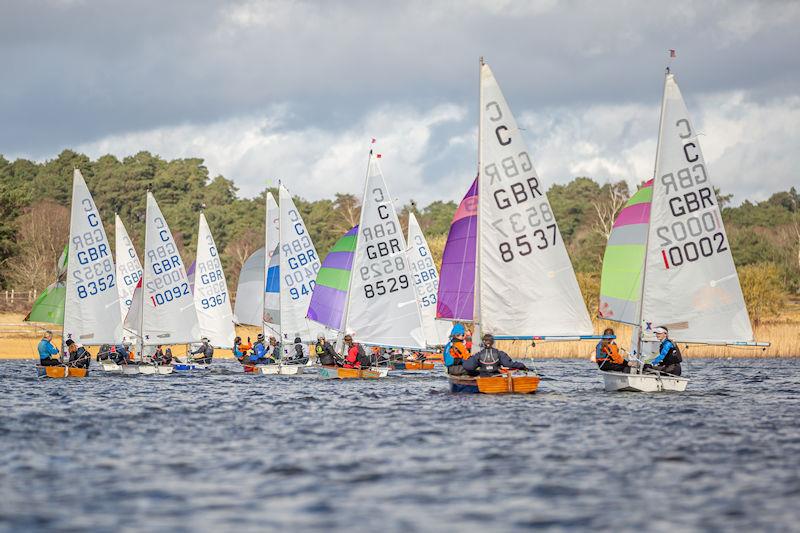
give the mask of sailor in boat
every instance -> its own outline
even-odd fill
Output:
[[[83,368],[88,369],[90,364],[91,354],[86,350],[84,346],[77,343],[71,339],[67,339],[66,344],[69,355],[67,366],[78,368]]]
[[[475,376],[486,377],[501,374],[501,368],[520,370],[529,370],[524,363],[513,361],[506,352],[494,348],[494,336],[490,333],[485,333],[482,338],[482,349],[463,361],[463,369],[471,376]]]
[[[652,369],[664,373],[681,376],[681,367],[682,357],[680,351],[675,343],[668,338],[668,329],[662,325],[653,329],[657,339],[660,342],[659,353],[655,358],[651,360],[649,365],[643,366],[644,370]]]
[[[40,359],[40,366],[58,366],[62,364],[58,357],[52,357],[58,355],[59,351],[52,343],[52,331],[46,330],[37,347]]]
[[[323,333],[319,333],[317,339],[314,349],[318,363],[323,366],[341,366],[339,361],[340,357],[335,351],[331,343],[326,340]]]
[[[247,339],[247,343],[243,343],[241,336],[236,336],[233,343],[233,349],[232,349],[234,357],[242,364],[245,364],[247,361],[247,352],[253,348],[250,342],[250,338]]]
[[[121,365],[134,364],[133,357],[130,352],[131,344],[130,342],[124,342],[118,345],[112,346],[110,357],[116,364]]]
[[[269,336],[269,343],[267,347],[267,353],[269,358],[271,358],[273,363],[277,362],[281,357],[281,345],[274,336]]]
[[[361,344],[354,342],[352,335],[349,333],[344,336],[345,360],[343,366],[346,368],[368,368],[370,365],[370,359]]]
[[[467,375],[462,365],[464,360],[469,357],[469,351],[465,343],[465,327],[461,324],[455,324],[452,329],[450,335],[450,340],[445,347],[443,354],[444,363],[447,369],[448,374],[456,376]]]
[[[190,362],[206,365],[211,364],[213,356],[214,350],[213,346],[210,345],[210,340],[206,337],[201,338],[201,345],[196,350],[192,351],[189,355]],[[200,357],[193,357],[198,355]]]
[[[265,339],[263,333],[259,333],[256,341],[253,345],[252,350],[253,350],[248,359],[247,362],[252,365],[270,364],[276,362],[271,358],[265,343]]]
[[[627,360],[620,354],[619,349],[613,339],[605,338],[596,345],[595,361],[598,365],[600,370],[607,371],[627,373],[631,373],[631,368]],[[614,330],[611,328],[606,328],[603,333],[604,336],[614,336]]]
[[[172,353],[170,348],[167,348],[165,352],[162,345],[157,345],[156,350],[152,356],[152,359],[155,364],[162,365],[167,365],[171,364],[172,360]]]
[[[303,344],[300,336],[295,336],[294,341],[293,348],[288,357],[284,361],[285,363],[292,364],[305,364],[308,362],[309,356],[307,347]]]

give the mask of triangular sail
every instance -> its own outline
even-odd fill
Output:
[[[376,157],[371,154],[362,204],[361,219],[351,280],[346,317],[346,329],[354,331],[354,337],[361,342],[372,345],[419,348],[425,348],[425,341],[413,281],[406,255],[406,245],[397,214]]]
[[[479,274],[478,317],[482,330],[496,335],[523,336],[535,335],[550,336],[591,335],[592,325],[567,252],[545,192],[546,188],[533,167],[532,159],[505,99],[488,65],[481,64],[479,214]]]
[[[240,271],[237,287],[234,312],[236,323],[261,327],[264,322],[264,305],[265,283],[264,276],[265,248],[261,247],[247,258]]]
[[[132,301],[133,293],[142,274],[142,267],[132,242],[120,217],[115,214],[115,242],[117,285],[120,303],[120,311],[123,318],[128,314]]]
[[[474,294],[477,233],[478,183],[477,177],[459,205],[451,223],[443,254],[438,293],[436,313],[437,318],[466,321],[472,321],[474,310]]]
[[[64,320],[65,297],[67,268],[68,244],[62,252],[57,264],[57,270],[56,281],[48,286],[36,299],[29,314],[24,319],[24,321],[37,322],[56,324],[62,325]]]
[[[137,331],[144,345],[171,344],[180,344],[198,342],[200,338],[199,326],[193,297],[186,274],[184,265],[166,221],[152,194],[148,191],[147,198],[145,253],[145,262],[143,273],[141,330],[134,325],[134,330]]]
[[[231,349],[235,335],[233,318],[226,280],[216,246],[205,216],[201,212],[199,223],[196,264],[195,268],[194,301],[201,335],[208,338],[212,346]]]
[[[314,337],[309,321],[306,317],[318,272],[320,271],[320,262],[315,248],[300,213],[287,189],[282,184],[279,188],[280,210],[280,292],[281,311],[280,320],[283,345],[288,349],[297,335],[305,342],[310,342]]]
[[[415,287],[423,328],[426,346],[441,346],[447,342],[450,329],[450,323],[443,321],[436,321],[436,313],[437,293],[439,285],[439,275],[428,245],[420,226],[413,213],[409,213],[408,228],[408,245],[407,252]]]
[[[307,314],[307,318],[339,332],[344,330],[344,317],[351,272],[356,248],[358,233],[358,226],[355,226],[338,239],[325,258],[316,279]]]
[[[653,179],[643,185],[628,201],[617,216],[607,243],[603,260],[598,315],[605,319],[638,326],[641,288],[653,190]]]
[[[268,264],[266,282],[264,293],[266,298],[263,312],[264,322],[270,334],[279,335],[280,331],[279,325],[281,321],[280,288],[280,248],[278,245],[272,254]]]
[[[64,339],[71,339],[86,345],[96,345],[118,342],[122,335],[122,324],[116,280],[116,273],[110,243],[106,235],[100,215],[80,171],[75,169],[74,174],[70,226],[70,244],[68,258],[64,320]]]
[[[266,196],[265,233],[266,254],[264,258],[261,296],[263,308],[263,331],[267,336],[280,331],[280,293],[277,286],[273,283],[272,291],[268,282],[271,268],[277,268],[278,262],[272,260],[280,245],[280,209],[272,193],[268,191]],[[272,275],[274,279],[277,273],[273,271]]]
[[[642,325],[645,335],[649,328],[661,325],[669,328],[671,338],[676,340],[716,343],[753,341],[753,334],[716,196],[707,170],[697,134],[690,123],[686,107],[673,75],[668,73],[665,80],[661,125],[652,198],[652,203],[642,307]]]

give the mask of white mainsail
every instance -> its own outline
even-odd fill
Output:
[[[305,342],[309,342],[313,339],[312,324],[306,317],[317,274],[320,269],[320,262],[315,248],[301,216],[288,191],[282,184],[279,189],[280,209],[280,251],[279,255],[280,297],[280,331],[284,347],[288,348],[297,335]]]
[[[125,318],[131,306],[134,291],[142,274],[142,267],[131,240],[121,219],[118,215],[115,215],[115,241],[116,263],[116,275],[121,317]]]
[[[688,342],[727,343],[753,341],[753,334],[716,196],[705,163],[696,131],[692,127],[684,101],[673,75],[666,73],[650,221],[641,313],[641,325],[645,336],[652,327],[667,326],[672,339]]]
[[[542,183],[533,166],[532,160],[509,107],[488,65],[482,62],[480,79],[479,188],[479,240],[476,282],[478,286],[475,316],[484,332],[509,336],[558,336],[591,335],[592,327],[570,260]]]
[[[116,274],[111,248],[96,206],[80,171],[74,169],[70,227],[63,332],[64,340],[71,338],[76,342],[86,345],[115,344],[122,338],[122,325],[116,281]]]
[[[267,335],[273,335],[280,332],[280,295],[276,280],[270,285],[269,269],[275,268],[278,263],[273,259],[280,242],[280,211],[277,203],[272,193],[268,191],[266,197],[265,232],[266,254],[264,258],[262,285],[262,300],[263,332]],[[272,271],[274,277],[277,271]]]
[[[145,262],[142,279],[134,294],[134,299],[138,298],[139,302],[134,302],[125,321],[125,327],[137,333],[140,343],[144,345],[173,344],[185,344],[198,342],[201,338],[193,297],[186,274],[185,267],[168,226],[152,193],[147,192],[145,253]]]
[[[216,246],[205,216],[201,212],[199,222],[194,291],[194,301],[201,335],[208,338],[213,347],[231,349],[235,335],[233,318],[226,280]]]
[[[346,313],[346,330],[353,330],[355,339],[366,344],[421,349],[425,347],[425,339],[411,273],[406,253],[406,245],[395,208],[375,156],[371,152],[366,179],[359,228],[359,233],[351,276]]]
[[[428,245],[420,226],[414,214],[409,212],[408,229],[408,243],[407,254],[413,277],[422,323],[426,345],[431,347],[444,345],[448,340],[449,332],[451,326],[449,322],[436,320],[436,310],[439,276]]]
[[[265,282],[264,278],[265,248],[261,247],[247,258],[240,271],[237,287],[234,311],[234,319],[236,323],[261,327],[263,323]]]

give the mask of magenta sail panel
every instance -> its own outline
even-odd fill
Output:
[[[473,321],[477,226],[478,192],[478,178],[476,178],[455,213],[444,250],[439,283],[437,302],[437,318],[468,321]]]

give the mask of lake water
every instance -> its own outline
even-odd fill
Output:
[[[0,530],[164,530],[177,531],[326,530],[407,531],[420,530],[499,531],[524,529],[691,530],[798,530],[800,517],[800,360],[689,360],[690,389],[684,394],[605,393],[591,363],[580,361],[536,361],[543,378],[538,394],[527,396],[453,395],[443,374],[395,374],[377,381],[322,381],[313,376],[295,378],[244,375],[236,363],[222,361],[208,374],[126,377],[93,373],[85,380],[36,380],[32,361],[0,362]]]

